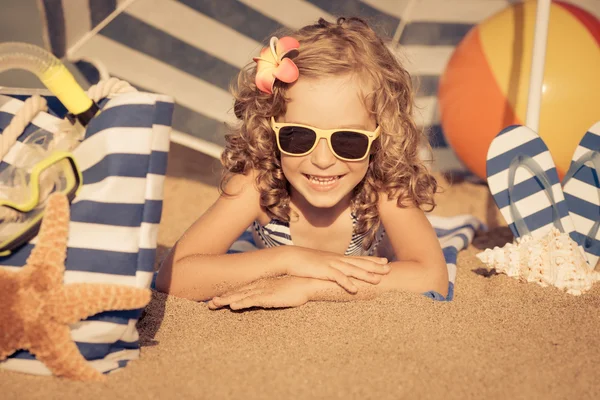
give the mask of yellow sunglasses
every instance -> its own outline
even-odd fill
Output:
[[[369,154],[373,141],[379,137],[381,127],[378,125],[375,131],[370,131],[351,129],[334,129],[326,130],[304,125],[292,123],[284,123],[276,122],[273,116],[271,119],[271,127],[275,133],[278,147],[280,151],[284,154],[292,156],[303,156],[312,152],[322,138],[326,139],[331,152],[338,158],[345,161],[360,161],[366,158]]]
[[[17,212],[19,217],[17,221],[3,221],[0,225],[0,256],[10,255],[12,251],[31,240],[38,232],[44,212],[43,203],[45,199],[41,199],[42,174],[51,168],[57,168],[51,191],[65,193],[70,201],[74,199],[82,185],[83,179],[74,157],[70,152],[55,152],[34,165],[29,175],[29,193],[26,199],[18,202],[13,199],[0,199],[0,207],[7,207]]]

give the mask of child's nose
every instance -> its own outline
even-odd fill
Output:
[[[320,139],[320,140],[317,146],[311,154],[311,162],[315,165],[321,169],[325,169],[331,166],[335,163],[337,159],[330,149],[325,139]]]

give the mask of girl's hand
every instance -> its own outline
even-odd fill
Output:
[[[228,306],[233,310],[238,310],[253,307],[273,308],[296,307],[303,305],[308,301],[311,288],[309,279],[287,276],[264,279],[239,288],[225,294],[219,297],[215,297],[208,302],[209,309],[214,310],[223,307]]]
[[[378,284],[381,280],[382,275],[389,273],[391,268],[388,264],[388,260],[384,258],[365,256],[345,256],[334,253],[309,249],[300,247],[289,246],[290,254],[289,259],[285,261],[285,273],[292,276],[333,281],[337,283],[346,290],[351,293],[356,293],[358,290],[349,278],[352,277],[373,284]]]

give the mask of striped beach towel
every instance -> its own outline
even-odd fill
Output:
[[[68,284],[78,282],[122,284],[145,288],[149,287],[153,275],[158,229],[162,211],[163,187],[166,169],[173,104],[171,97],[146,93],[134,92],[119,95],[99,102],[102,110],[87,127],[84,141],[73,151],[83,176],[83,186],[71,206],[71,219],[64,282]],[[122,367],[139,356],[139,340],[136,325],[142,309],[101,313],[71,326],[71,334],[83,356],[99,371],[105,373]],[[40,113],[25,130],[0,165],[0,171],[13,163],[26,137],[40,129],[55,133],[59,120],[64,114],[54,97],[47,97],[51,109],[50,113]],[[20,350],[0,364],[0,368],[47,376],[51,372],[29,352]],[[22,106],[21,96],[0,96],[0,132],[7,126],[13,116]],[[24,265],[37,240],[33,240],[9,256],[0,258],[0,268],[16,270]]]

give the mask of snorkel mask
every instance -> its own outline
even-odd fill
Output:
[[[69,111],[66,119],[62,121],[55,133],[41,129],[27,136],[26,140],[13,143],[8,153],[6,148],[0,155],[0,161],[6,156],[10,155],[10,163],[4,162],[0,163],[0,256],[8,256],[14,250],[30,241],[38,233],[48,197],[52,194],[58,192],[66,194],[70,202],[76,197],[82,184],[83,179],[74,156],[70,151],[78,145],[85,131],[85,126],[98,112],[98,107],[86,94],[63,64],[51,54],[36,46],[20,43],[0,43],[0,71],[17,68],[25,69],[35,74]],[[0,106],[12,98],[0,95]]]

